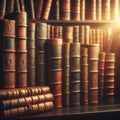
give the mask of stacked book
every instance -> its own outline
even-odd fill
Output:
[[[34,87],[18,88],[12,89],[8,89],[0,90],[0,110],[1,108],[0,114],[2,119],[18,117],[19,116],[28,115],[38,113],[45,111],[47,111],[52,110],[54,106],[53,102],[54,98],[52,93],[50,92],[50,88],[47,86],[36,86]]]

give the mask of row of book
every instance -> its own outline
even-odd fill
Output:
[[[119,0],[46,0],[48,1],[40,0],[33,0],[31,5],[29,1],[26,1],[26,5],[28,5],[30,6],[29,10],[33,13],[32,18],[30,14],[29,17],[31,19],[41,19],[46,20],[50,19],[59,20],[73,20],[77,21],[82,20],[118,20],[119,16]],[[33,16],[34,14],[34,18]],[[32,8],[34,9],[31,9]]]
[[[19,88],[12,89],[8,89],[0,90],[0,111],[1,119],[4,120],[4,119],[18,117],[28,115],[39,113],[46,111],[52,110],[54,107],[54,99],[53,95],[50,90],[50,87],[46,86],[37,86],[33,87]]]

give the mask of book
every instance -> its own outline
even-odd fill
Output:
[[[8,14],[13,13],[14,9],[14,0],[10,0],[6,2],[6,14]]]
[[[6,15],[5,9],[6,11],[6,0],[0,0],[0,20],[4,19],[5,13]]]
[[[20,9],[20,4],[19,0],[14,0],[14,11],[18,12],[22,11]]]
[[[4,100],[11,99],[20,98],[24,97],[33,96],[37,95],[50,93],[50,87],[48,86],[34,86],[36,87],[31,87],[21,88],[7,89],[1,89],[0,92],[0,100]]]

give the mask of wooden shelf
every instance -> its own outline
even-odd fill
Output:
[[[94,117],[98,117],[97,120],[104,119],[110,117],[110,119],[109,120],[115,119],[114,118],[114,114],[117,117],[120,113],[120,104],[115,104],[111,105],[100,105],[88,106],[72,107],[68,107],[64,108],[54,109],[50,111],[37,114],[28,116],[21,117],[14,119],[17,120],[35,120],[33,119],[37,120],[40,119],[45,120],[43,119],[51,120],[55,120],[53,119],[57,120],[68,119],[73,119],[75,120],[79,118],[81,119],[81,118],[85,120],[90,120],[92,118],[97,119]]]

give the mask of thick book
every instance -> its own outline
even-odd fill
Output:
[[[0,107],[2,110],[6,110],[14,108],[22,107],[30,105],[37,104],[45,102],[52,101],[54,100],[53,94],[51,93],[47,93],[45,94],[44,94],[32,96],[25,97],[12,99],[2,100],[0,100]]]
[[[0,92],[0,99],[3,100],[12,99],[25,97],[29,96],[33,96],[37,95],[50,93],[50,87],[48,86],[34,86],[36,87],[31,87],[21,88],[7,89],[1,89]]]
[[[47,0],[43,2],[43,9],[42,7],[43,11],[42,9],[41,19],[46,20],[50,19],[49,18],[50,10],[51,10],[52,0]]]
[[[10,109],[6,110],[1,110],[1,114],[0,112],[2,120],[10,118],[20,117],[21,116],[34,114],[48,111],[52,110],[54,107],[53,101],[47,101],[49,102],[45,102],[37,104],[27,106],[15,108]]]

